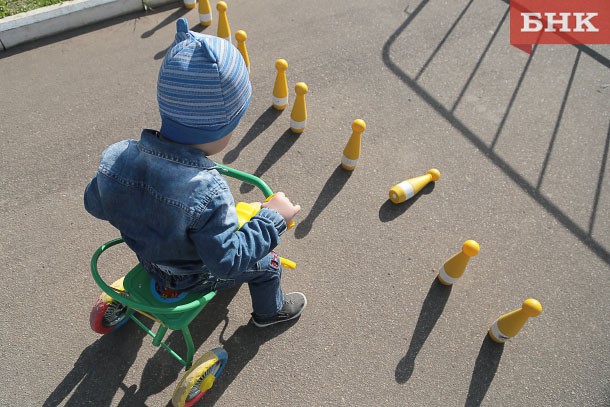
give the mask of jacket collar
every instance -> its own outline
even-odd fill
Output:
[[[204,152],[196,148],[187,145],[175,143],[161,138],[161,134],[157,131],[149,129],[144,129],[141,134],[141,138],[138,144],[138,148],[144,152],[171,161],[179,163],[186,166],[195,167],[202,169],[218,168],[216,164],[206,156]]]

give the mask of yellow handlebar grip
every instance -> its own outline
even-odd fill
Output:
[[[280,261],[283,267],[290,269],[295,269],[296,267],[296,263],[288,259],[281,257],[280,256]]]

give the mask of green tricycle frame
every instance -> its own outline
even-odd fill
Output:
[[[227,353],[221,347],[208,352],[193,364],[195,346],[188,326],[192,321],[215,296],[217,292],[199,293],[182,293],[170,292],[169,298],[161,295],[154,287],[155,282],[142,265],[138,264],[129,271],[126,276],[109,285],[100,276],[97,265],[100,256],[106,250],[123,242],[123,238],[117,238],[101,245],[94,253],[91,260],[91,270],[94,280],[103,292],[91,311],[90,322],[93,330],[104,335],[117,329],[129,320],[133,321],[152,338],[153,346],[162,347],[184,366],[187,371],[174,392],[172,399],[174,406],[178,407],[194,405],[214,383],[227,361]],[[216,163],[216,169],[222,174],[253,185],[259,188],[267,200],[274,194],[271,188],[261,179],[251,174]],[[163,341],[168,329],[182,332],[186,345],[186,356],[182,357]],[[159,327],[155,333],[136,317],[135,313],[141,314],[158,323]],[[240,225],[260,209],[255,207],[250,214],[240,214],[239,208]],[[248,218],[243,220],[242,215]]]

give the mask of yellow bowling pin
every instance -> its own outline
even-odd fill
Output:
[[[209,26],[211,25],[213,20],[212,16],[212,12],[209,0],[199,0],[199,5],[198,9],[200,24],[204,26]]]
[[[237,47],[240,52],[241,53],[245,63],[249,73],[250,71],[250,62],[248,52],[246,46],[247,35],[245,31],[241,30],[240,30],[236,32],[235,36],[237,43]]]
[[[191,9],[195,8],[197,0],[183,0],[184,7],[188,9]]]
[[[342,168],[346,170],[351,171],[355,169],[358,160],[360,155],[361,149],[361,138],[362,134],[366,128],[366,124],[364,120],[361,119],[357,119],[352,122],[352,128],[353,132],[349,140],[344,149],[343,154],[341,161]]]
[[[503,343],[518,333],[529,318],[538,316],[542,311],[542,307],[539,301],[532,299],[526,299],[523,303],[521,308],[501,316],[492,326],[489,330],[489,336],[494,342]]]
[[[468,240],[462,244],[462,250],[445,262],[441,268],[437,277],[440,283],[447,285],[452,285],[462,276],[471,257],[473,257],[477,255],[480,249],[479,244],[473,240]]]
[[[273,95],[272,103],[274,108],[278,110],[283,110],[287,107],[288,103],[288,88],[287,81],[286,72],[288,65],[287,61],[283,59],[278,59],[275,64],[277,71],[276,79],[274,84]]]
[[[219,13],[219,18],[217,34],[218,37],[231,41],[231,33],[229,24],[226,12],[227,10],[227,3],[221,0],[216,7]]]
[[[306,127],[307,121],[307,116],[306,101],[305,96],[308,91],[308,86],[304,82],[300,82],[295,85],[296,98],[291,114],[291,124],[290,129],[295,133],[302,133]]]
[[[389,197],[392,202],[398,204],[406,201],[411,198],[423,189],[426,185],[432,181],[436,182],[440,177],[440,172],[436,169],[431,169],[424,175],[406,180],[392,187],[389,191]]]

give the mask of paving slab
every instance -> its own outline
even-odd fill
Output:
[[[261,177],[276,191],[283,191],[303,207],[296,228],[287,234],[277,251],[298,263],[297,270],[284,272],[284,289],[305,292],[309,305],[297,323],[260,330],[249,324],[250,299],[246,288],[220,294],[191,325],[198,356],[219,345],[229,351],[229,364],[201,405],[232,406],[296,405],[301,406],[610,406],[610,193],[608,155],[610,140],[610,46],[537,46],[531,56],[509,46],[508,5],[502,0],[402,1],[298,2],[233,0],[228,6],[232,32],[242,28],[248,35],[253,100],[228,149],[212,158]],[[5,368],[0,383],[0,399],[7,405],[167,406],[182,372],[179,364],[132,324],[102,338],[90,331],[87,316],[99,292],[89,273],[90,254],[102,243],[118,235],[112,228],[83,211],[82,192],[107,144],[139,136],[141,128],[159,128],[155,84],[161,60],[173,38],[176,18],[185,16],[193,28],[213,35],[217,27],[199,28],[197,13],[175,5],[145,13],[139,12],[0,53],[1,224],[0,250],[3,316],[0,349]],[[308,127],[300,136],[290,133],[290,109],[278,114],[270,106],[277,57],[288,60],[288,86],[307,82]],[[544,311],[503,347],[488,340],[487,329],[501,314],[517,309],[527,297],[540,300]],[[482,248],[454,287],[443,287],[434,280],[440,267],[468,239],[477,240]],[[388,202],[388,189],[402,180],[421,174],[438,167],[441,179],[401,206]],[[355,118],[367,121],[357,168],[349,173],[338,167]],[[136,261],[127,250],[118,249],[101,264],[108,280],[122,276]],[[261,199],[259,193],[232,181],[235,198],[246,201]],[[167,341],[182,350],[180,334],[172,334]]]

